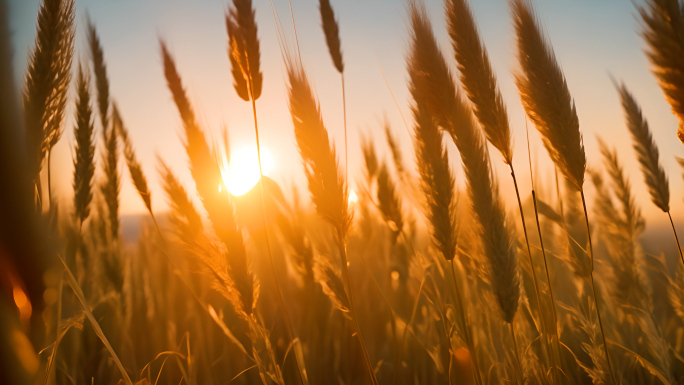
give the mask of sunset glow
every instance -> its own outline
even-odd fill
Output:
[[[222,176],[227,189],[233,195],[239,196],[244,194],[251,190],[258,182],[260,178],[258,156],[257,150],[256,146],[243,146],[231,151],[230,161],[222,167]],[[270,152],[267,148],[261,147],[262,167],[263,175],[268,175],[272,170],[274,165],[274,161]]]

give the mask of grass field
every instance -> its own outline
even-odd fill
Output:
[[[225,11],[227,57],[234,90],[244,103],[229,108],[251,110],[258,163],[250,165],[231,144],[228,130],[214,138],[189,94],[184,70],[177,62],[171,42],[159,39],[159,66],[173,103],[192,183],[185,183],[161,156],[154,165],[165,196],[155,196],[117,103],[108,76],[107,51],[92,20],[75,18],[75,0],[42,0],[23,84],[15,84],[7,4],[0,0],[0,205],[0,383],[5,384],[554,384],[684,384],[684,259],[675,224],[683,213],[671,211],[671,202],[682,200],[681,192],[670,189],[669,178],[682,178],[681,169],[668,176],[652,130],[635,94],[619,79],[612,79],[625,119],[613,124],[631,137],[630,150],[614,148],[610,131],[598,138],[599,152],[585,152],[583,130],[568,83],[531,0],[508,0],[517,69],[513,72],[520,100],[504,100],[468,0],[444,0],[445,30],[436,29],[421,0],[406,0],[407,45],[404,57],[409,99],[394,102],[411,106],[403,127],[384,126],[384,138],[362,140],[363,171],[348,168],[347,85],[339,21],[330,0],[318,1],[321,29],[337,76],[317,82],[339,90],[345,141],[333,142],[295,36],[285,35],[280,20],[295,21],[295,14],[275,18],[287,92],[283,95],[306,183],[289,192],[262,172],[275,160],[261,148],[259,119],[270,112],[258,103],[264,84],[256,13],[276,12],[246,0],[231,0]],[[667,135],[684,145],[684,5],[678,0],[643,0],[633,5],[653,77],[680,126]],[[68,204],[55,193],[53,149],[70,129],[73,197]],[[121,184],[132,183],[147,211],[143,216],[122,215]],[[527,136],[515,137],[506,106],[521,102],[526,114]],[[412,152],[403,151],[397,136],[410,133]],[[645,185],[650,199],[637,199],[632,185]],[[540,163],[552,164],[552,178],[539,176]],[[168,201],[168,211],[156,212],[152,200]],[[85,35],[88,46],[74,47],[76,33]],[[530,133],[541,139],[542,147],[530,149]],[[637,160],[639,170],[626,170],[624,159]],[[527,152],[514,152],[513,142],[527,143]],[[531,188],[519,186],[519,178],[532,179]],[[647,224],[643,212],[663,221]],[[448,50],[438,43],[438,36],[448,37]]]

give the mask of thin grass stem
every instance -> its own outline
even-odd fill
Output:
[[[589,245],[589,250],[591,262],[590,278],[590,282],[598,319],[606,359],[613,383],[618,385],[612,366],[608,351],[606,339],[600,311],[599,303],[594,284],[594,255],[591,234],[586,205],[584,190],[580,189],[585,219],[586,226]]]

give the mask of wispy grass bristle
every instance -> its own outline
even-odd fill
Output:
[[[117,131],[123,141],[124,151],[124,155],[129,172],[134,185],[138,193],[141,197],[148,211],[152,214],[151,201],[151,193],[148,186],[147,180],[143,172],[142,167],[137,159],[133,145],[126,128],[120,115],[117,105],[113,103],[112,108],[112,117],[113,129]]]

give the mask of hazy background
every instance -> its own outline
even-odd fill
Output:
[[[201,121],[216,139],[223,125],[228,126],[232,148],[255,145],[251,106],[237,97],[233,87],[226,50],[227,44],[224,17],[228,0],[76,0],[76,62],[89,58],[84,31],[87,14],[93,19],[102,40],[113,97],[121,111],[150,184],[154,209],[162,211],[167,207],[156,173],[156,153],[166,160],[188,185],[192,186],[180,137],[182,126],[164,79],[158,40],[167,41]],[[562,66],[577,107],[590,167],[600,162],[595,135],[599,135],[618,148],[645,216],[651,223],[663,223],[667,218],[652,205],[640,175],[617,94],[608,75],[624,80],[643,108],[661,152],[661,159],[670,179],[672,213],[675,218],[683,219],[682,173],[673,156],[684,156],[683,148],[676,136],[677,122],[649,70],[633,2],[625,0],[538,0],[535,6]],[[363,163],[360,147],[360,134],[374,136],[380,154],[388,154],[381,125],[386,115],[403,147],[408,162],[414,160],[410,138],[379,70],[380,63],[407,122],[411,124],[404,57],[409,41],[406,6],[403,0],[332,0],[341,32],[347,87],[350,183],[361,179]],[[288,109],[284,71],[271,4],[266,0],[254,0],[259,31],[264,87],[257,105],[263,145],[272,153],[276,166],[270,174],[288,192],[293,184],[306,188]],[[511,74],[516,68],[514,36],[506,0],[471,1],[507,106],[515,140],[515,162],[524,196],[529,190],[524,115]],[[319,97],[324,121],[342,155],[343,137],[340,79],[331,62],[320,25],[318,0],[292,0],[303,61]],[[21,85],[30,48],[33,44],[39,0],[10,0],[11,25],[15,50],[16,83]],[[70,104],[65,133],[52,158],[56,176],[55,192],[62,199],[71,199],[73,125],[72,108]],[[538,188],[552,192],[552,167],[536,131],[530,127],[533,163],[538,166]],[[437,36],[453,68],[452,50],[446,32],[442,0],[426,0]],[[121,214],[139,213],[145,210],[122,164]],[[287,0],[273,0],[289,44],[295,43]],[[515,195],[498,153],[492,152],[502,189],[512,211]],[[459,185],[464,179],[453,143],[449,143]]]

